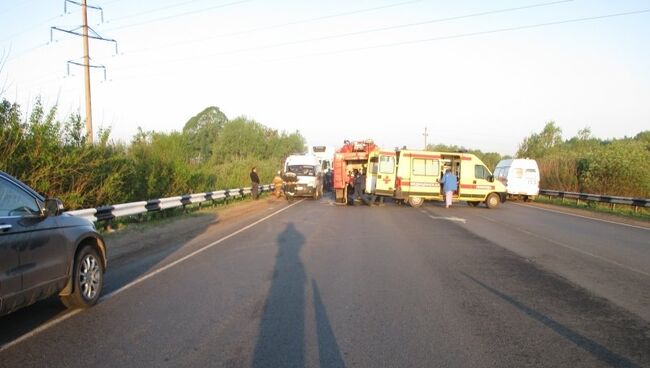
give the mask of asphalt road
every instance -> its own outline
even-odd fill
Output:
[[[0,367],[462,367],[650,367],[650,230],[563,214],[520,204],[507,204],[495,210],[459,206],[447,210],[434,203],[418,209],[390,204],[379,208],[334,206],[327,200],[305,200],[289,207],[285,202],[265,201],[235,220],[203,219],[181,231],[169,224],[162,226],[155,247],[142,247],[111,262],[102,302],[92,309],[76,313],[66,312],[54,298],[0,319]]]

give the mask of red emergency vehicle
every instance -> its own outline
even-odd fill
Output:
[[[366,170],[366,166],[368,162],[369,154],[378,149],[372,140],[368,139],[363,141],[345,141],[343,146],[336,151],[332,167],[333,171],[333,186],[336,203],[347,204],[349,176],[354,169],[361,171]]]

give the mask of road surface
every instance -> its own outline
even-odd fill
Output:
[[[0,367],[453,367],[650,367],[650,230],[581,217],[510,202],[494,210],[459,205],[448,210],[434,202],[419,209],[391,204],[381,207],[344,207],[325,199],[293,202],[262,200],[236,218],[201,217],[179,223],[165,223],[132,236],[134,249],[110,261],[102,302],[90,310],[70,313],[53,298],[0,319]],[[129,244],[129,237],[114,241]],[[147,238],[150,244],[138,247]]]

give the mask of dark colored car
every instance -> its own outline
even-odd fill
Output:
[[[0,315],[6,314],[45,298],[58,294],[65,305],[71,308],[86,308],[96,304],[103,286],[104,272],[106,268],[106,248],[102,237],[88,220],[63,213],[63,204],[57,199],[46,199],[18,180],[0,170]]]

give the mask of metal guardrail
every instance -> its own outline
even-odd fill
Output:
[[[185,195],[151,200],[103,206],[94,208],[67,211],[66,213],[87,219],[93,222],[105,221],[109,221],[115,218],[135,215],[143,213],[160,211],[165,209],[178,207],[210,201],[217,201],[243,197],[251,194],[252,187],[241,188]],[[259,190],[260,193],[273,191],[272,185],[260,185]]]
[[[558,197],[564,199],[574,199],[579,202],[579,200],[606,203],[613,205],[618,204],[627,205],[637,207],[650,207],[650,199],[626,197],[580,193],[550,190],[540,189],[539,194],[551,197]]]

